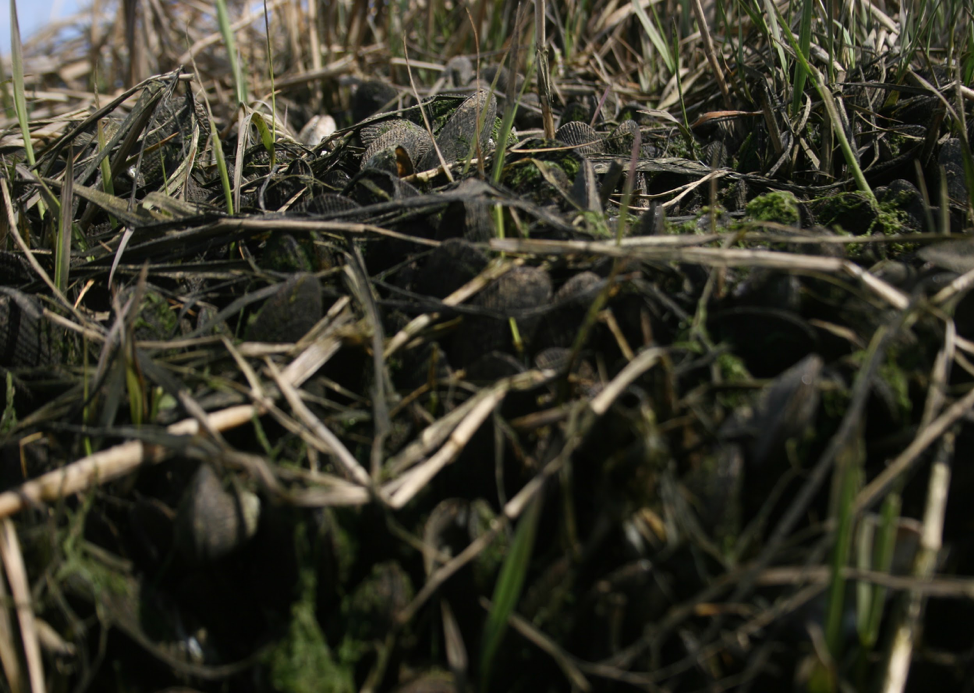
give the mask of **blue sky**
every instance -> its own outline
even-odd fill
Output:
[[[27,0],[17,0],[17,8],[22,38],[25,40],[35,31],[52,19],[68,16],[76,12],[81,3],[88,4],[85,0]],[[9,54],[10,40],[10,0],[0,0],[0,53]]]

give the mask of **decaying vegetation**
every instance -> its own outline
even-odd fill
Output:
[[[973,678],[974,546],[971,541],[972,286],[974,30],[965,2],[649,1],[310,3],[276,0],[261,6],[135,0],[100,6],[21,43],[15,28],[1,96],[6,111],[0,138],[0,339],[2,478],[0,661],[10,691],[33,690],[575,690],[970,690]]]

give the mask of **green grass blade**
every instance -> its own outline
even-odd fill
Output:
[[[797,59],[807,73],[822,100],[830,118],[833,130],[839,141],[844,158],[851,171],[860,191],[867,195],[871,202],[875,204],[876,200],[875,196],[865,177],[855,153],[843,127],[842,122],[830,91],[823,81],[821,74],[809,64],[800,50],[796,39],[786,25],[782,25],[788,40],[796,54]]]
[[[784,75],[788,74],[789,61],[783,48],[781,34],[777,13],[774,5],[773,0],[764,0],[765,11],[767,15],[769,28],[779,60]]]
[[[60,209],[57,238],[55,250],[55,284],[62,294],[66,294],[70,264],[72,223],[73,195],[74,176],[73,171],[73,148],[69,147],[66,159],[66,165],[61,192]]]
[[[248,99],[246,82],[244,78],[238,55],[234,34],[231,25],[225,0],[216,0],[216,6],[220,31],[224,41],[231,67],[235,88],[235,94],[238,105],[247,103]]]
[[[632,7],[637,17],[663,61],[670,73],[674,72],[676,68],[675,64],[675,60],[671,51],[658,28],[650,19],[645,10],[638,0],[632,0]]]
[[[641,146],[641,134],[638,129],[634,136],[630,159],[630,165],[627,174],[622,197],[617,224],[616,244],[621,246],[621,241],[625,234],[629,207],[635,178],[637,174],[636,169],[639,158]]]
[[[487,691],[493,661],[504,635],[509,617],[515,608],[520,597],[534,545],[536,533],[542,505],[541,496],[536,496],[527,507],[518,524],[511,547],[502,567],[493,593],[492,604],[484,629],[480,666],[481,692]]]
[[[25,94],[25,87],[23,65],[23,53],[16,4],[16,0],[10,0],[11,46],[11,59],[14,94],[14,105],[19,125],[24,141],[25,150],[28,162],[33,167],[35,163],[35,155],[33,150],[28,121],[28,115]]]
[[[129,402],[130,414],[133,424],[137,427],[142,425],[145,408],[145,396],[143,383],[135,366],[134,358],[126,358],[125,369],[125,379]]]
[[[262,145],[272,158],[274,154],[274,136],[268,127],[266,121],[260,113],[254,111],[251,115],[251,122],[256,128],[260,137]]]
[[[898,522],[900,516],[901,500],[899,493],[890,493],[885,500],[881,511],[879,533],[875,541],[871,569],[886,574],[891,568],[895,548]],[[870,585],[870,600],[861,613],[861,617],[857,624],[861,644],[868,650],[872,650],[878,641],[887,589],[880,585]]]
[[[210,123],[213,148],[225,196],[228,214],[233,215],[234,211],[232,191],[230,183],[226,161],[215,122],[211,117]]]
[[[802,0],[802,14],[799,32],[799,49],[807,62],[810,53],[813,0]],[[801,62],[795,62],[795,76],[793,82],[792,116],[797,117],[801,106],[807,74]]]
[[[114,183],[111,173],[111,164],[108,156],[102,158],[100,166],[104,192],[109,195],[114,197]],[[96,135],[99,148],[99,151],[103,151],[107,145],[104,129],[104,120],[99,120],[97,126]],[[119,226],[118,221],[113,215],[109,215],[109,220],[113,230]]]
[[[825,625],[826,642],[833,657],[837,660],[841,659],[843,638],[843,629],[845,602],[845,580],[843,571],[847,563],[854,530],[854,521],[853,502],[861,484],[861,469],[864,456],[864,444],[861,431],[839,454],[836,471],[837,483],[834,489],[833,511],[837,521],[836,539],[832,557],[832,574],[828,596],[828,606]]]
[[[7,76],[2,59],[0,62],[0,100],[6,118],[11,119],[16,118],[16,111],[14,105],[13,99],[8,89],[8,84],[10,81]]]
[[[272,147],[276,137],[277,122],[276,115],[276,96],[274,66],[274,56],[269,17],[266,0],[263,3],[263,8],[265,27],[266,47],[268,59],[268,71],[270,82],[270,92],[272,115],[272,135],[271,139]],[[274,165],[274,153],[271,149],[271,169]]]

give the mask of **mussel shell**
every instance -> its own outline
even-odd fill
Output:
[[[177,513],[175,523],[175,545],[188,561],[203,563],[217,560],[233,552],[245,544],[256,532],[260,516],[260,501],[254,493],[231,486],[228,490],[224,487],[211,465],[203,463],[188,485]]]
[[[398,92],[395,87],[387,83],[376,80],[369,80],[361,83],[352,95],[352,115],[354,122],[359,122],[385,108],[398,97]]]
[[[488,90],[481,89],[462,103],[450,117],[437,135],[436,142],[444,161],[448,164],[466,159],[479,129],[479,142],[481,150],[486,150],[496,114],[497,100]],[[419,170],[430,170],[440,165],[435,149],[426,153],[418,165]]]
[[[390,122],[385,130],[369,143],[362,157],[362,167],[379,167],[379,162],[373,161],[380,152],[388,150],[395,152],[400,148],[405,152],[409,162],[410,172],[400,172],[400,176],[409,175],[416,163],[423,159],[432,147],[432,140],[426,130],[421,126],[406,120],[395,120]]]
[[[490,316],[475,315],[466,317],[459,336],[459,347],[463,358],[461,362],[471,362],[494,351],[505,353],[514,353],[514,342],[509,320],[504,318],[515,318],[522,343],[530,346],[540,316],[530,310],[547,305],[551,301],[552,291],[551,278],[545,270],[532,267],[517,267],[495,281],[482,292],[473,303],[495,314]]]
[[[571,121],[561,126],[555,133],[555,138],[559,141],[571,146],[575,147],[575,151],[584,156],[602,154],[605,150],[603,139],[592,126],[585,122],[577,121]]]
[[[441,299],[454,292],[476,276],[486,267],[489,261],[486,255],[471,243],[463,239],[448,239],[430,253],[416,283],[416,289],[419,293]]]
[[[52,347],[50,325],[44,320],[40,306],[34,298],[17,290],[0,286],[0,367],[9,368],[32,367],[50,364],[52,356]]]
[[[293,343],[298,341],[315,325],[322,315],[323,308],[320,283],[314,275],[309,273],[297,273],[290,276],[272,297],[267,300],[247,330],[247,341],[255,341],[279,343]]]

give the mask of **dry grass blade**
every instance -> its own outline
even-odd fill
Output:
[[[555,241],[511,239],[495,239],[491,241],[491,248],[502,252],[573,253],[595,253],[611,257],[640,257],[648,260],[653,259],[690,262],[707,266],[744,267],[762,267],[803,272],[821,272],[835,274],[847,274],[860,280],[879,297],[897,309],[903,309],[910,305],[910,300],[904,293],[853,263],[842,259],[759,250],[750,250],[731,248],[671,248],[666,246],[682,244],[678,243],[631,245],[627,248],[604,242]]]
[[[921,669],[944,681],[966,680],[968,654],[944,637],[937,650],[919,649],[917,636],[955,627],[930,596],[968,608],[973,586],[956,568],[972,562],[961,513],[944,512],[944,496],[965,497],[971,481],[948,467],[970,437],[974,394],[958,384],[974,371],[973,271],[961,245],[931,245],[969,232],[974,168],[968,150],[974,20],[962,0],[921,1],[889,15],[871,0],[855,8],[753,0],[739,3],[548,0],[525,3],[306,3],[272,0],[258,7],[129,0],[16,41],[14,79],[3,124],[0,241],[0,427],[20,485],[0,494],[0,516],[54,502],[62,513],[21,513],[17,521],[38,612],[76,640],[73,655],[56,638],[45,664],[52,688],[172,687],[205,680],[207,689],[468,690],[489,675],[492,688],[518,690],[550,674],[579,690],[859,689],[917,687]],[[192,482],[202,459],[221,485],[263,505],[229,556],[200,564],[173,541],[175,520],[211,497]],[[12,687],[32,690],[14,626],[0,629],[0,659]],[[899,560],[921,536],[906,516],[927,504],[918,573],[907,575]],[[193,76],[169,72],[122,90],[129,79],[193,62]],[[533,10],[535,51],[525,62],[521,31]],[[479,597],[496,589],[486,632]],[[904,482],[931,460],[928,486]],[[157,660],[148,679],[136,649]]]
[[[919,551],[913,569],[913,575],[920,582],[929,581],[935,571],[943,540],[943,524],[951,473],[950,467],[954,450],[954,435],[949,433],[942,438],[931,470],[921,534]],[[900,610],[895,613],[892,642],[889,649],[881,691],[885,693],[901,693],[905,688],[910,669],[922,611],[926,598],[920,591],[909,591],[903,597]]]
[[[31,691],[46,691],[44,671],[32,601],[31,590],[14,523],[5,516],[0,527],[0,554],[20,625],[20,633],[25,653]]]
[[[514,262],[503,262],[492,265],[472,280],[443,299],[443,304],[447,306],[456,306],[466,301],[483,289],[491,282],[499,278],[518,264]],[[418,316],[412,320],[387,342],[383,357],[389,358],[439,318],[439,313],[431,313]]]
[[[590,403],[591,410],[598,416],[605,414],[614,401],[637,379],[665,356],[667,350],[659,348],[651,348],[640,353],[631,361],[623,369]]]
[[[342,297],[334,303],[322,320],[299,342],[297,346],[306,345],[305,349],[285,368],[282,374],[285,380],[295,387],[299,387],[318,370],[337,352],[341,345],[341,338],[337,333],[352,322],[353,316],[348,308],[351,301],[350,297]]]
[[[555,131],[554,120],[551,107],[551,80],[547,57],[546,16],[546,0],[534,0],[536,57],[538,80],[538,94],[541,105],[544,135],[547,140],[554,139]]]
[[[282,375],[273,362],[269,360],[265,361],[268,371],[294,412],[305,426],[317,436],[319,440],[334,457],[348,477],[365,488],[371,488],[372,481],[368,473],[358,462],[345,446],[307,407],[302,401],[294,387],[284,379]]]
[[[865,486],[856,497],[856,511],[861,511],[869,508],[882,497],[894,481],[899,478],[916,463],[920,455],[931,445],[935,443],[957,422],[969,414],[974,405],[974,389],[951,405],[939,416],[924,427],[905,449],[887,465],[886,469]]]
[[[141,441],[130,441],[80,459],[68,464],[62,469],[53,471],[26,482],[13,490],[0,493],[0,517],[7,517],[34,504],[54,502],[100,484],[104,484],[133,472],[143,464],[162,462],[171,452],[156,445],[146,444]],[[208,421],[215,430],[221,431],[248,423],[259,409],[255,406],[241,405],[208,414]],[[193,436],[199,432],[199,423],[194,417],[169,426],[166,430],[170,435]]]
[[[13,693],[20,693],[28,688],[23,678],[24,674],[17,646],[17,635],[14,629],[10,610],[3,608],[0,612],[0,661],[6,681]],[[5,580],[0,579],[0,598],[5,603],[14,603],[8,594]]]
[[[389,494],[390,504],[393,508],[402,508],[420,492],[441,470],[456,458],[480,426],[485,421],[504,398],[508,388],[504,386],[496,386],[482,396],[476,396],[477,402],[451,433],[438,452],[428,459],[384,486],[383,491]]]
[[[723,97],[726,108],[733,108],[729,90],[724,77],[724,72],[718,58],[705,14],[700,0],[693,0],[692,7],[702,39],[705,54]]]
[[[448,601],[443,600],[440,605],[444,635],[445,645],[447,652],[447,660],[460,689],[465,687],[466,680],[469,663],[466,648],[461,631]]]

